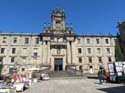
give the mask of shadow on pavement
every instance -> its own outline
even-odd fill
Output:
[[[125,93],[125,86],[120,86],[116,87],[104,88],[99,89],[97,90],[103,91],[107,93]]]

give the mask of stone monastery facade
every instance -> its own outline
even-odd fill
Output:
[[[15,68],[19,71],[24,71],[31,68],[38,67],[50,67],[51,72],[52,71],[64,71],[66,70],[68,66],[74,68],[72,69],[83,71],[83,73],[96,73],[98,70],[100,66],[102,66],[107,69],[107,63],[110,62],[114,62],[115,60],[115,42],[116,36],[110,35],[78,35],[74,32],[72,24],[70,26],[66,25],[65,21],[66,17],[64,11],[62,11],[58,8],[54,10],[53,9],[51,16],[51,23],[48,24],[48,26],[44,25],[43,27],[43,31],[42,32],[38,34],[30,33],[0,33],[0,63],[3,64],[2,74],[11,74]]]

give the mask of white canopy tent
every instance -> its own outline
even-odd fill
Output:
[[[37,68],[39,67],[35,67],[27,69],[29,71],[39,71],[47,69],[49,67],[45,67]]]

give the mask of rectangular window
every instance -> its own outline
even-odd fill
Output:
[[[14,68],[9,68],[9,74],[11,74],[12,75],[14,71]]]
[[[100,57],[98,57],[98,60],[101,64],[102,62],[102,58]]]
[[[13,39],[13,43],[17,43],[17,37],[14,37]]]
[[[91,48],[88,48],[88,53],[91,54]]]
[[[38,55],[38,53],[36,52],[34,52],[34,56],[37,57]]]
[[[88,57],[89,64],[90,63],[92,63],[92,57]]]
[[[81,54],[82,52],[81,48],[78,48],[78,54]]]
[[[25,38],[25,44],[29,44],[29,38]]]
[[[112,61],[111,57],[108,57],[108,62],[112,62]]]
[[[83,70],[83,66],[81,64],[79,67],[80,72],[81,71]]]
[[[13,63],[15,59],[15,57],[11,57],[11,62]]]
[[[111,50],[110,52],[110,48],[106,48],[108,54],[110,54]]]
[[[5,48],[1,48],[1,54],[4,54],[5,50]]]
[[[105,43],[108,44],[109,44],[109,40],[107,39],[105,39]]]
[[[83,58],[79,57],[79,63],[82,63],[82,59]]]
[[[0,63],[4,62],[3,61],[3,57],[0,57]]]
[[[101,48],[97,48],[97,53],[100,54],[101,54]]]
[[[15,54],[16,52],[16,48],[12,48],[12,54]]]
[[[78,44],[81,44],[81,39],[79,37],[77,40]]]
[[[98,39],[96,39],[96,44],[100,44],[100,40]]]
[[[7,37],[3,37],[3,39],[2,43],[6,43]]]
[[[35,38],[35,43],[38,44],[39,44],[39,38]]]
[[[49,44],[47,43],[49,42],[45,41],[45,45]]]
[[[90,44],[90,39],[85,39],[87,40],[87,44]]]

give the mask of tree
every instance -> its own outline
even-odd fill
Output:
[[[115,55],[116,61],[123,61],[124,59],[123,54],[122,54],[120,46],[119,41],[117,38],[116,40],[115,43],[116,41],[115,50]]]

